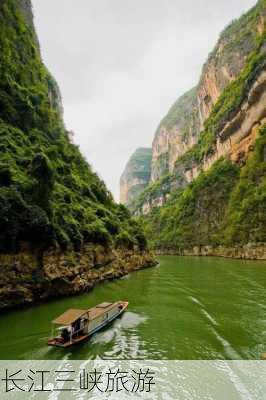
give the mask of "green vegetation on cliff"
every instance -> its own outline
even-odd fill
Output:
[[[257,48],[252,52],[248,58],[245,66],[237,78],[228,85],[217,101],[204,125],[205,129],[201,134],[198,143],[177,160],[176,165],[185,164],[189,166],[194,163],[199,163],[207,156],[215,150],[215,145],[218,133],[221,133],[227,122],[231,120],[236,114],[239,111],[242,104],[247,97],[249,90],[260,72],[266,68],[266,33],[265,33],[257,38]]]
[[[186,185],[183,172],[194,167],[199,167],[205,158],[215,152],[216,148],[216,142],[218,135],[224,140],[228,137],[221,137],[221,133],[227,122],[233,119],[239,110],[244,101],[246,101],[250,89],[257,77],[266,67],[266,35],[265,33],[257,38],[257,44],[256,48],[249,56],[243,69],[237,78],[228,85],[217,101],[204,125],[204,129],[200,136],[197,144],[196,144],[176,161],[174,173],[165,175],[155,183],[151,183],[134,203],[134,211],[141,209],[142,205],[161,195],[165,196],[177,188],[182,187]]]
[[[97,242],[105,245],[114,244],[132,247],[137,246],[143,248],[146,243],[140,228],[136,222],[131,220],[128,211],[122,206],[116,205],[104,184],[92,170],[81,154],[77,146],[70,143],[62,120],[60,98],[56,83],[43,64],[33,26],[29,23],[16,0],[2,0],[0,4],[0,47],[1,51],[0,68],[0,244],[0,252],[18,250],[20,242],[28,242],[43,247],[58,243],[62,246],[78,249],[85,242]]]
[[[255,49],[256,44],[257,28],[261,16],[266,14],[265,8],[266,4],[266,0],[258,0],[257,4],[239,18],[234,20],[221,32],[218,43],[210,54],[206,65],[211,59],[216,57],[217,51],[219,50],[218,68],[225,64],[228,64],[233,72],[235,67],[235,60],[237,56],[240,60]],[[219,48],[220,43],[223,43],[222,47]]]
[[[121,203],[126,205],[130,208],[135,199],[141,194],[148,184],[150,179],[151,170],[152,150],[151,148],[138,148],[131,156],[120,179],[120,199]]]
[[[266,241],[266,154],[266,126],[261,128],[253,150],[250,154],[245,166],[241,168],[227,160],[222,159],[216,162],[208,172],[203,173],[185,189],[177,193],[173,193],[167,203],[162,208],[154,208],[148,216],[140,218],[153,248],[176,249],[189,248],[193,246],[211,245],[216,246],[220,244],[233,245]]]
[[[184,248],[196,245],[206,245],[217,242],[218,228],[220,227],[225,211],[225,204],[227,203],[229,194],[236,182],[238,174],[237,168],[222,159],[207,173],[203,174],[182,192],[172,196],[171,201],[162,207],[153,210],[150,216],[146,218],[146,231],[152,240],[152,246],[162,248]]]
[[[248,95],[258,76],[266,69],[266,32],[263,33],[266,17],[266,0],[259,0],[253,8],[238,19],[233,21],[221,34],[217,44],[209,56],[204,66],[199,85],[181,96],[171,108],[166,116],[161,122],[155,136],[155,140],[161,135],[166,135],[164,129],[168,130],[168,138],[176,134],[176,130],[170,131],[174,126],[178,129],[178,135],[182,135],[183,144],[187,145],[189,137],[191,142],[196,144],[176,159],[173,170],[169,173],[169,157],[178,150],[178,145],[175,140],[169,141],[168,152],[163,148],[162,153],[157,156],[157,161],[153,163],[152,174],[154,182],[150,183],[139,197],[134,202],[131,208],[134,213],[140,213],[143,207],[155,207],[159,199],[168,198],[173,191],[181,189],[188,184],[185,173],[194,169],[201,170],[203,162],[217,151],[217,142],[221,143],[229,137],[233,130],[237,130],[244,116],[243,112],[238,115],[238,121],[229,129],[225,129],[228,122],[233,120],[240,111],[244,103],[248,102]],[[206,83],[203,78],[209,77],[210,85],[212,80],[222,93],[213,106],[209,95],[204,97]],[[202,109],[199,104],[208,105],[210,112],[202,127],[200,121]],[[228,79],[228,75],[235,78],[232,80]],[[211,75],[215,73],[215,80]]]
[[[161,122],[156,133],[157,135],[161,127],[168,129],[170,129],[176,124],[181,127],[183,131],[184,139],[186,138],[186,133],[191,129],[196,127],[197,121],[193,124],[193,118],[195,118],[195,114],[192,112],[193,104],[196,109],[197,95],[197,87],[194,87],[182,96],[175,102]]]
[[[224,227],[224,240],[226,244],[233,243],[266,242],[266,124],[260,128],[259,135],[255,143],[253,151],[247,161],[246,165],[241,169],[240,176],[235,187],[231,194],[228,205]]]
[[[167,114],[160,123],[155,135],[159,134],[161,127],[170,130],[176,125],[182,133],[184,143],[189,135],[198,136],[201,124],[198,109],[198,98],[199,92],[206,70],[210,64],[215,68],[217,76],[217,84],[221,92],[228,86],[229,81],[225,78],[221,72],[224,67],[228,68],[228,72],[233,77],[238,76],[239,72],[246,63],[246,58],[250,57],[249,64],[252,68],[252,63],[256,62],[254,55],[252,52],[258,53],[258,48],[261,44],[262,40],[258,46],[257,27],[262,16],[266,17],[266,0],[259,0],[256,5],[238,19],[233,20],[224,30],[221,34],[217,43],[203,67],[201,77],[198,85],[188,91],[177,99]],[[221,120],[221,113],[225,120],[232,109],[232,104],[230,105],[230,93],[225,99],[220,98],[220,103],[215,106],[213,117],[218,112],[217,119]],[[241,94],[244,92],[245,74],[242,74],[243,81],[235,85],[231,85],[231,97],[236,104],[237,99],[241,103]],[[212,106],[209,96],[202,100]],[[221,106],[222,102],[225,112]],[[247,66],[246,73],[249,71]]]
[[[186,182],[184,178],[181,174],[178,177],[177,174],[167,174],[158,180],[148,185],[146,189],[132,203],[130,208],[135,212],[141,209],[144,203],[148,202],[151,203],[160,197],[166,199],[171,192],[179,192],[185,185],[186,187]]]

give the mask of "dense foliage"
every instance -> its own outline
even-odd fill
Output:
[[[132,203],[130,208],[134,212],[136,212],[142,208],[143,204],[147,202],[152,203],[157,200],[160,196],[165,199],[169,196],[170,192],[179,192],[185,185],[186,187],[186,182],[184,176],[175,174],[165,174],[158,180],[150,184]]]
[[[261,129],[253,150],[246,164],[241,170],[239,179],[231,194],[226,215],[226,220],[224,226],[225,231],[224,236],[224,240],[226,244],[230,243],[266,242],[266,124]]]
[[[45,246],[58,243],[62,246],[78,248],[86,241],[101,243],[106,245],[115,244],[129,247],[138,246],[144,249],[146,241],[137,222],[132,220],[127,210],[123,207],[115,204],[105,185],[92,170],[81,154],[77,146],[70,143],[62,121],[60,97],[56,83],[42,63],[38,45],[33,27],[26,22],[16,0],[3,0],[0,4],[0,48],[1,52],[0,67],[0,251],[16,251],[23,240],[39,246]]]
[[[197,245],[217,245],[222,244],[227,245],[260,242],[266,242],[266,125],[260,131],[257,140],[245,166],[241,169],[236,165],[227,160],[222,159],[216,162],[208,172],[203,173],[185,189],[173,194],[166,204],[162,207],[153,209],[150,215],[141,219],[147,235],[150,239],[152,247],[161,248],[187,248]]]
[[[218,229],[221,224],[225,210],[225,204],[227,203],[229,194],[236,181],[238,174],[237,168],[228,162],[223,160],[218,162],[209,172],[203,174],[184,190],[176,195],[172,195],[171,201],[167,202],[165,206],[153,210],[151,214],[146,220],[147,223],[146,230],[149,236],[153,238],[152,245],[156,247],[168,248],[189,247],[195,245],[206,245],[217,241]]]

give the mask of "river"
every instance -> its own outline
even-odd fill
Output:
[[[266,351],[266,263],[257,261],[242,261],[218,258],[161,256],[159,265],[153,268],[138,271],[118,280],[99,285],[90,292],[79,296],[52,301],[26,309],[11,311],[0,316],[0,359],[93,359],[97,358],[110,359],[239,359],[258,359],[261,353]],[[127,312],[102,331],[94,335],[90,341],[66,350],[46,346],[50,333],[50,321],[69,308],[88,308],[105,301],[114,301],[119,299],[131,302]]]

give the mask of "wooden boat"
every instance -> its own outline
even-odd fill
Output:
[[[100,304],[95,307],[86,310],[76,309],[70,309],[65,312],[52,321],[53,327],[53,333],[55,329],[59,332],[55,337],[52,333],[52,338],[48,341],[48,345],[66,348],[89,339],[93,334],[107,325],[116,318],[123,313],[128,306],[128,301],[117,301],[119,302],[111,303],[106,302]]]

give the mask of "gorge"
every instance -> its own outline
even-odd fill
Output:
[[[258,382],[256,368],[246,367],[248,374],[238,367],[237,360],[259,360],[266,351],[266,263],[266,0],[259,0],[253,8],[225,28],[203,67],[198,84],[179,98],[159,124],[152,143],[138,143],[120,178],[120,204],[116,203],[100,174],[108,181],[108,173],[117,181],[116,170],[128,149],[134,149],[132,138],[138,142],[149,122],[148,113],[159,114],[154,102],[156,92],[161,103],[164,98],[158,84],[176,93],[171,76],[166,86],[166,59],[174,65],[173,72],[180,78],[172,59],[173,51],[178,51],[178,61],[186,63],[176,46],[165,54],[162,46],[178,42],[172,32],[194,31],[191,26],[199,23],[198,29],[209,32],[205,8],[198,16],[201,5],[193,11],[189,2],[170,1],[146,2],[121,1],[113,2],[45,2],[41,0],[0,0],[0,359],[13,361],[14,370],[23,359],[27,363],[21,376],[30,378],[34,360],[45,362],[45,371],[54,369],[56,359],[64,377],[69,376],[72,359],[80,364],[76,371],[91,374],[91,361],[102,362],[106,371],[115,360],[119,368],[125,360],[133,367],[143,361],[157,361],[154,373],[164,372],[165,379],[155,378],[164,383],[163,398],[177,399],[176,388],[188,399],[201,396],[199,385],[211,399],[221,398],[226,375],[231,390],[225,391],[227,398],[259,398],[264,392],[265,373]],[[123,300],[130,304],[125,313],[114,320],[98,320],[103,329],[93,334],[87,342],[66,349],[47,346],[51,332],[51,323],[57,316],[74,309],[75,318],[61,320],[63,331],[68,326],[71,338],[82,335],[84,314],[94,324],[94,316],[90,309],[97,304],[107,311],[104,303]],[[210,378],[213,374],[196,363],[196,370],[203,370],[206,381],[195,374],[183,385],[187,374],[164,368],[164,361],[213,360],[219,370],[218,385]],[[42,44],[58,39],[54,34],[60,30],[64,39],[57,42],[51,54],[56,70],[62,92],[43,60]],[[3,361],[2,388],[13,381],[10,367]],[[155,73],[150,82],[148,77],[158,57],[162,62],[162,82]],[[92,388],[81,385],[83,389],[72,390],[75,397],[94,396]],[[207,0],[221,23],[220,5],[227,2]],[[69,118],[69,99],[79,111],[77,117],[79,125]],[[69,389],[70,379],[65,379],[66,386],[55,386],[47,395],[52,399],[58,389]],[[105,167],[97,174],[91,165],[96,160]],[[157,28],[163,19],[161,9],[166,11],[165,30]],[[236,11],[231,2],[225,5],[227,16]],[[182,19],[185,23],[176,31],[168,28]],[[27,380],[29,392],[36,398],[34,387]],[[69,84],[76,87],[66,95],[65,86]],[[102,392],[104,397],[118,396],[107,390]],[[43,41],[42,32],[51,36],[48,42]],[[247,392],[247,376],[253,389]],[[35,32],[33,9],[38,26]],[[150,33],[145,43],[143,32]],[[170,376],[175,391],[168,385]],[[218,395],[210,396],[213,387]],[[152,54],[142,63],[150,49]],[[90,124],[90,119],[98,120],[96,124]],[[75,382],[82,383],[81,374]],[[187,23],[185,13],[192,19]],[[68,24],[75,17],[75,25]],[[56,29],[51,29],[50,18]]]

